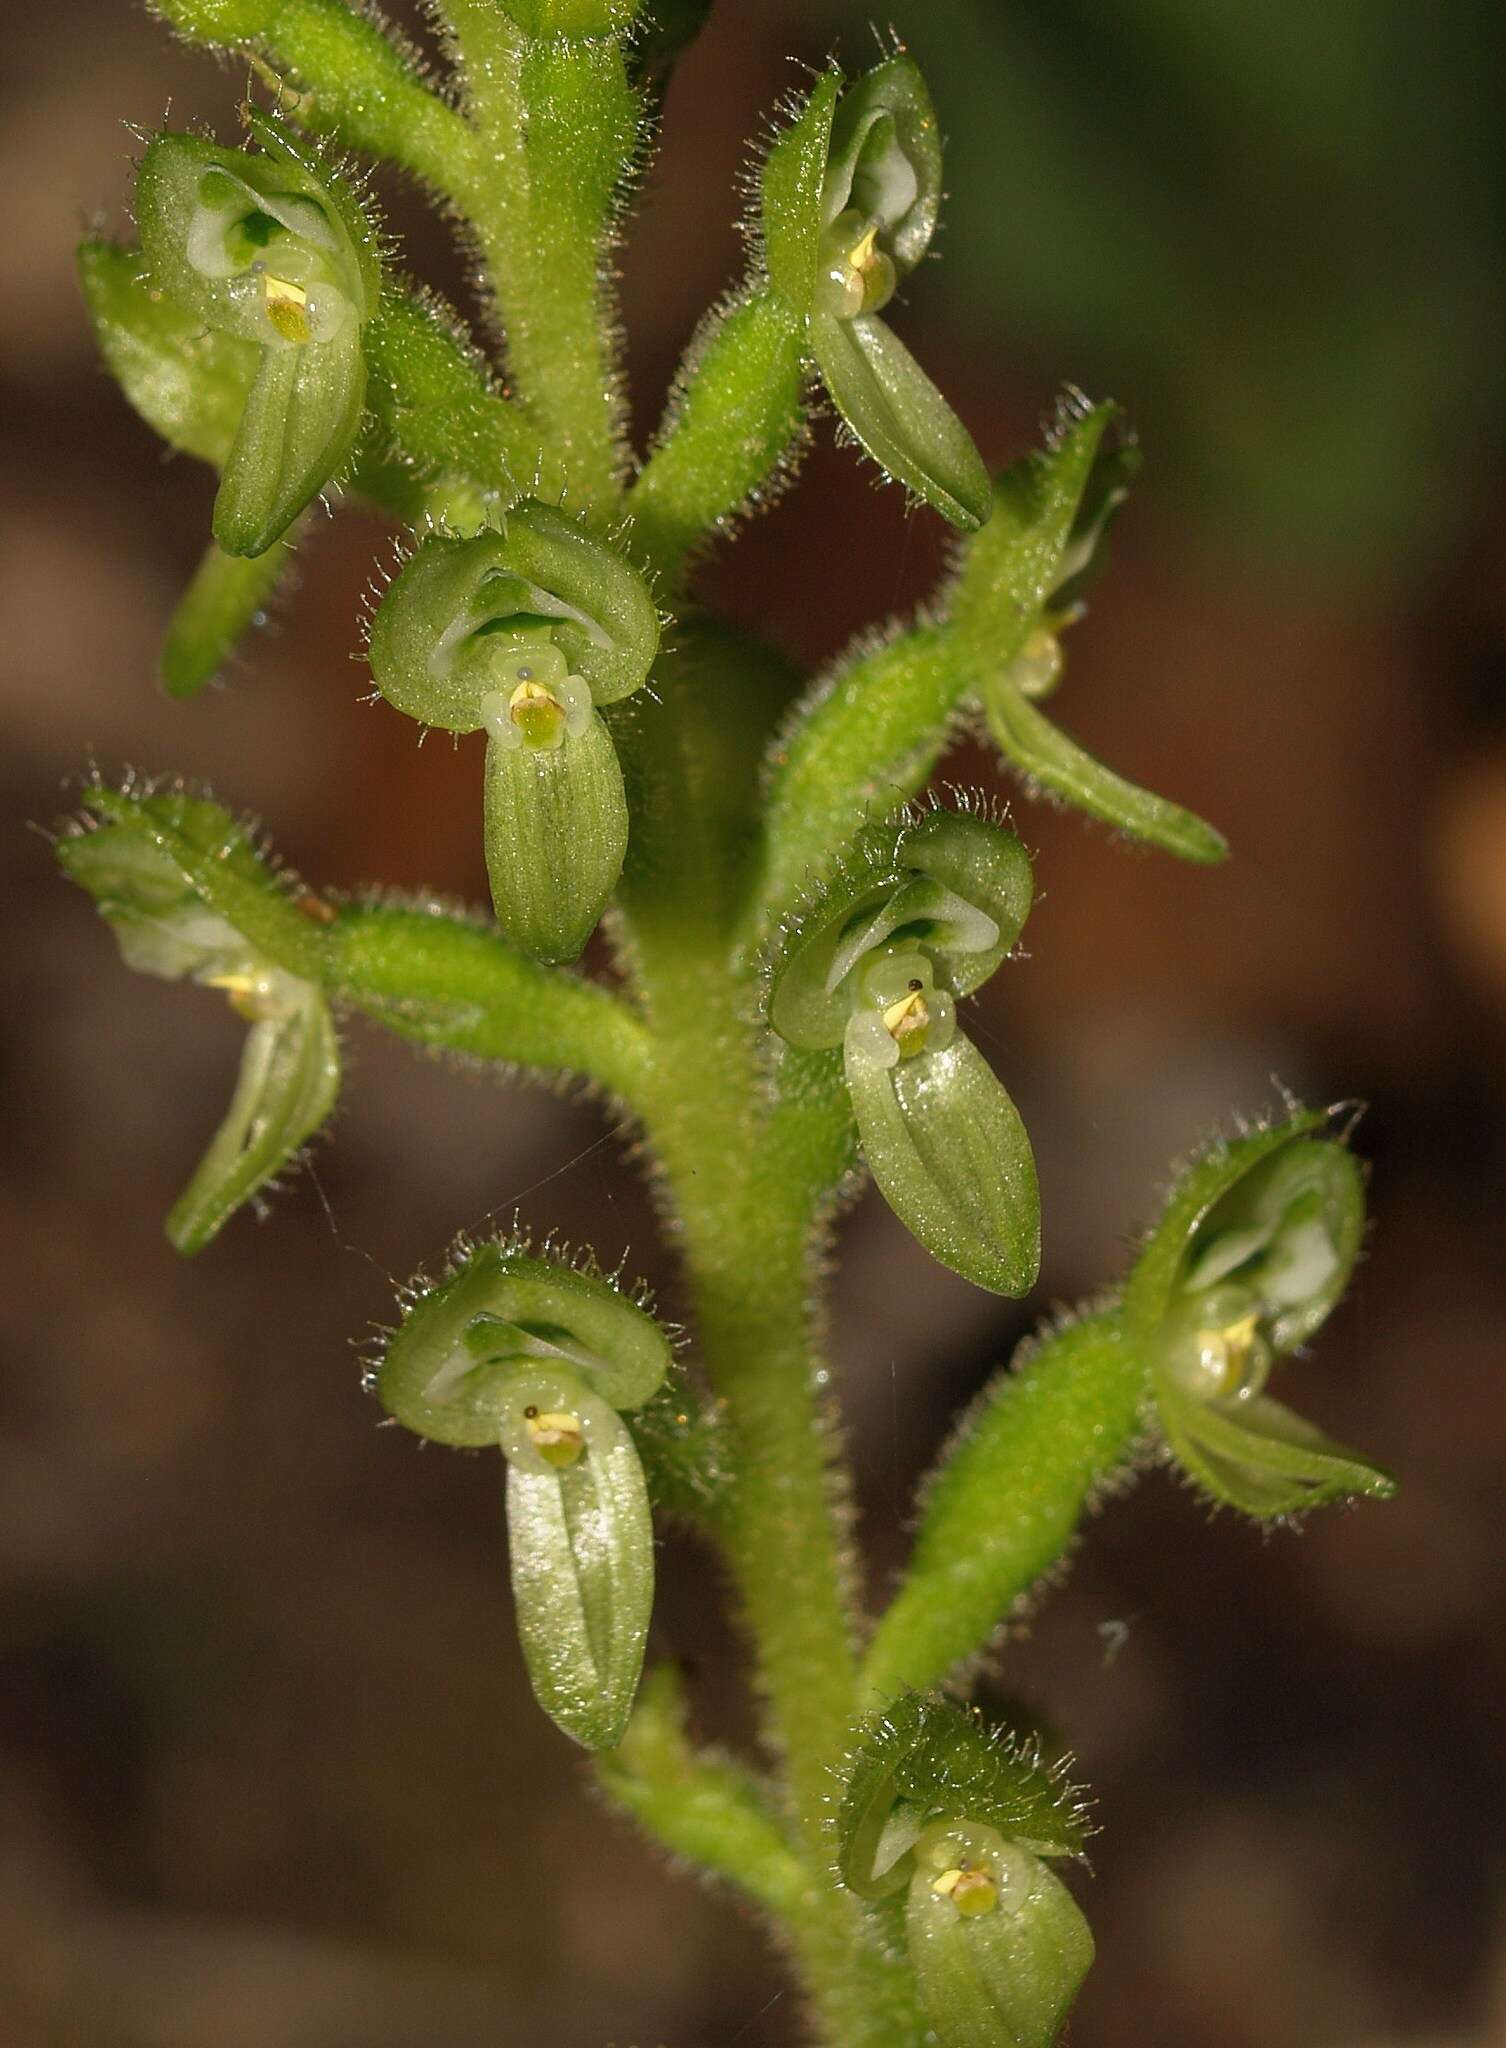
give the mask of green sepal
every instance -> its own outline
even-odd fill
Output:
[[[905,346],[883,321],[865,312],[844,320],[818,311],[810,322],[810,345],[830,397],[853,436],[886,473],[964,532],[976,530],[988,519],[992,500],[987,473],[967,429]]]
[[[629,818],[621,770],[613,741],[600,715],[592,710],[583,729],[549,751],[505,747],[494,738],[487,745],[485,773],[484,838],[493,905],[500,927],[515,944],[536,959],[553,962],[576,960],[594,930],[620,876],[627,846]]]
[[[1185,860],[1200,864],[1214,864],[1227,858],[1229,847],[1223,835],[1188,809],[1129,782],[1096,760],[1050,721],[1003,672],[986,683],[982,699],[988,732],[1005,758],[1028,782],[1123,832]]]
[[[928,88],[914,60],[902,53],[889,58],[861,77],[841,98],[831,129],[830,154],[821,199],[823,227],[850,208],[879,224],[879,243],[902,275],[914,269],[924,255],[934,234],[942,193],[943,172],[939,125]]]
[[[844,1885],[866,1899],[878,1899],[903,1891],[914,1871],[914,1841],[938,1818],[959,1814],[988,1825],[1044,1856],[1076,1856],[1082,1852],[1089,1833],[1086,1804],[1061,1763],[1046,1763],[1037,1744],[988,1725],[981,1713],[942,1696],[906,1692],[869,1716],[859,1727],[845,1765],[835,1824],[838,1873]]]
[[[263,959],[298,979],[318,980],[325,950],[325,929],[301,912],[288,879],[259,856],[246,829],[219,805],[184,791],[114,790],[97,783],[84,792],[84,806],[96,823],[57,842],[58,857],[68,876],[87,890],[118,936],[128,965],[171,978],[221,971],[233,964]]]
[[[365,369],[358,337],[352,332],[330,343],[264,351],[223,470],[212,513],[214,539],[227,554],[249,557],[265,554],[343,467],[354,447],[364,405]]]
[[[291,566],[291,540],[279,540],[260,556],[230,556],[212,541],[173,613],[159,655],[159,677],[167,695],[180,699],[194,696],[221,673],[243,636],[260,622],[279,585]]]
[[[515,1392],[541,1411],[566,1410],[576,1422],[584,1445],[574,1462],[560,1469],[510,1453],[507,1460],[506,1499],[510,1570],[519,1638],[535,1699],[561,1730],[589,1750],[611,1749],[628,1724],[643,1663],[653,1599],[653,1531],[642,1466],[629,1432],[613,1408],[566,1371],[525,1374]]]
[[[852,1007],[852,983],[863,959],[875,949],[896,946],[917,947],[931,959],[937,985],[955,998],[966,997],[984,984],[1015,947],[1031,907],[1035,887],[1029,859],[1015,833],[983,815],[940,808],[904,811],[889,825],[865,828],[851,854],[779,932],[770,964],[770,1022],[787,1042],[806,1051],[842,1044]]]
[[[373,620],[369,652],[377,687],[393,706],[424,723],[458,732],[476,731],[485,723],[482,703],[496,685],[491,656],[508,648],[519,635],[543,634],[588,685],[593,703],[612,703],[642,687],[658,649],[659,619],[648,587],[626,558],[554,507],[530,502],[511,507],[501,526],[461,539],[435,535],[423,541],[389,588]]]
[[[770,289],[776,299],[803,321],[811,310],[816,286],[823,223],[821,201],[833,122],[843,78],[835,67],[827,67],[791,122],[775,137],[764,164],[761,178],[763,253]]]
[[[1396,1480],[1362,1454],[1335,1443],[1283,1405],[1264,1395],[1228,1400],[1199,1400],[1162,1375],[1157,1380],[1157,1409],[1168,1447],[1180,1466],[1209,1499],[1261,1520],[1291,1515],[1322,1505],[1361,1498],[1384,1500],[1395,1496]]]
[[[170,446],[216,465],[223,463],[232,444],[259,361],[256,344],[214,329],[148,277],[140,251],[103,241],[85,241],[78,252],[80,278],[94,335],[106,364],[134,410]]]
[[[671,1364],[670,1344],[657,1323],[636,1300],[594,1270],[581,1270],[504,1242],[494,1241],[463,1249],[438,1283],[422,1285],[387,1343],[370,1382],[387,1411],[418,1436],[465,1448],[498,1444],[503,1410],[518,1374],[564,1358],[591,1391],[616,1409],[637,1408],[663,1384]]]
[[[1152,1347],[1168,1318],[1187,1295],[1200,1265],[1204,1285],[1242,1277],[1237,1266],[1208,1267],[1208,1255],[1220,1239],[1256,1228],[1259,1239],[1248,1247],[1252,1260],[1269,1254],[1273,1227],[1280,1224],[1279,1199],[1295,1164],[1292,1190],[1302,1208],[1320,1181],[1326,1196],[1322,1209],[1334,1237],[1335,1264],[1325,1281],[1302,1307],[1274,1304],[1282,1320],[1277,1350],[1287,1351],[1313,1334],[1339,1299],[1359,1251],[1363,1229],[1363,1193],[1359,1170],[1341,1141],[1320,1136],[1330,1119],[1323,1111],[1302,1111],[1231,1141],[1218,1140],[1194,1157],[1177,1178],[1126,1282],[1123,1299],[1125,1322],[1134,1341]],[[1312,1221],[1307,1213],[1293,1219],[1303,1229]],[[1273,1194],[1279,1205],[1275,1216],[1270,1215]]]
[[[341,1074],[339,1043],[328,1004],[316,988],[286,976],[258,977],[255,1000],[264,1000],[268,1011],[252,1020],[231,1105],[187,1187],[166,1218],[166,1232],[175,1249],[187,1256],[203,1249],[238,1209],[275,1178],[328,1118],[338,1096]]]
[[[979,1287],[1010,1297],[1026,1293],[1038,1277],[1040,1254],[1040,1206],[1035,1164],[1028,1136],[1010,1096],[970,1041],[958,1031],[945,1046],[883,1066],[847,1047],[844,1070],[866,1162],[884,1199],[913,1236],[942,1264]]]
[[[906,1904],[906,1939],[922,2002],[940,2048],[1051,2048],[1095,1954],[1091,1930],[1069,1892],[1033,1854],[993,1830],[966,1820],[937,1824],[921,1842]],[[986,1889],[982,1909],[963,1910],[951,1891],[959,1870]]]

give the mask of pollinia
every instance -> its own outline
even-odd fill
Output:
[[[1202,1499],[1265,1522],[1391,1490],[1364,1456],[1331,1443],[1272,1394],[1341,1299],[1362,1245],[1364,1189],[1343,1119],[1299,1109],[1194,1156],[1118,1284],[1040,1331],[981,1395],[922,1486],[910,1562],[876,1620],[857,1612],[818,1301],[833,1215],[865,1179],[956,1282],[1019,1297],[1037,1278],[1042,1220],[1031,1142],[1010,1095],[1007,1023],[997,1061],[976,1045],[968,1003],[996,975],[1008,988],[1037,885],[1024,843],[997,797],[934,787],[952,738],[986,736],[1028,799],[1046,795],[1184,861],[1224,858],[1215,829],[1089,757],[1045,711],[1139,456],[1118,409],[1065,396],[1039,447],[991,478],[964,426],[895,330],[935,233],[944,184],[939,123],[918,68],[901,47],[853,79],[830,63],[780,109],[756,169],[746,271],[692,336],[655,438],[640,458],[628,445],[611,261],[675,58],[704,8],[641,12],[636,0],[434,0],[447,70],[432,78],[370,8],[335,0],[155,0],[180,37],[248,62],[266,100],[231,141],[166,131],[148,139],[135,174],[136,241],[85,243],[80,278],[100,349],[129,401],[166,442],[218,470],[207,551],[163,637],[162,684],[187,697],[217,677],[264,610],[312,518],[363,501],[401,535],[401,566],[376,599],[364,643],[378,708],[475,745],[490,912],[306,888],[218,801],[170,783],[92,781],[56,849],[136,969],[217,992],[248,1027],[225,1118],[166,1223],[174,1247],[195,1254],[285,1175],[336,1108],[342,1030],[352,1017],[513,1078],[586,1083],[640,1136],[682,1265],[683,1338],[595,1260],[517,1238],[459,1241],[443,1271],[409,1288],[371,1362],[368,1387],[405,1437],[500,1456],[513,1618],[536,1699],[649,1836],[733,1887],[768,1919],[828,2048],[1045,2048],[1093,1958],[1080,1862],[1089,1829],[1069,1767],[968,1697],[1002,1622],[1062,1565],[1088,1507],[1144,1464],[1166,1461]],[[794,472],[812,420],[825,416],[909,505],[956,530],[950,573],[926,605],[806,684],[777,652],[697,604],[697,565]],[[673,1664],[649,1660],[656,1522],[692,1522],[724,1555],[756,1673],[764,1742],[751,1762],[699,1745]],[[413,276],[377,218],[363,163],[413,177],[465,235],[497,354]]]

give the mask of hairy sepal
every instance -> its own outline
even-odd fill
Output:
[[[962,1815],[991,1826],[1042,1856],[1080,1855],[1089,1833],[1086,1802],[1069,1780],[1066,1765],[1045,1763],[1038,1746],[990,1726],[981,1713],[940,1695],[905,1691],[873,1713],[859,1726],[844,1766],[841,1795],[834,1817],[838,1873],[843,1883],[864,1898],[877,1899],[903,1892],[915,1869],[913,1845],[925,1828],[942,1816]]]
[[[465,1448],[497,1444],[502,1406],[517,1372],[552,1354],[539,1350],[563,1332],[570,1341],[569,1357],[592,1391],[617,1409],[635,1409],[664,1383],[671,1361],[670,1341],[638,1300],[590,1266],[579,1267],[536,1255],[506,1240],[463,1247],[439,1282],[419,1282],[401,1323],[386,1342],[371,1384],[385,1408],[408,1429],[431,1440]],[[486,1339],[481,1345],[466,1342],[474,1325]]]

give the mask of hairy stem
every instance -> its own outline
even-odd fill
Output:
[[[615,189],[635,146],[636,108],[615,37],[580,43],[526,37],[493,0],[445,0],[448,19],[478,160],[462,197],[504,324],[509,365],[522,401],[565,469],[571,501],[607,514],[617,500],[622,462],[622,396],[606,293],[604,242]]]
[[[806,1137],[794,1118],[774,1132],[749,990],[727,965],[728,921],[739,868],[739,805],[709,779],[693,739],[700,701],[727,706],[749,657],[726,644],[717,649],[718,688],[712,689],[708,648],[693,662],[667,666],[661,702],[642,704],[616,728],[635,819],[621,901],[625,946],[654,1046],[654,1074],[643,1111],[679,1234],[700,1356],[723,1406],[732,1484],[717,1525],[757,1664],[766,1739],[781,1761],[793,1838],[809,1880],[800,1911],[786,1926],[826,2039],[845,2048],[890,2048],[909,2037],[910,1979],[872,1944],[861,1907],[830,1882],[826,1810],[853,1716],[856,1683],[855,1614],[825,1369],[813,1329],[813,1253]],[[825,1157],[826,1135],[817,1130],[808,1142]]]

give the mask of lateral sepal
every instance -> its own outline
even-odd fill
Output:
[[[86,793],[86,816],[79,830],[57,843],[64,871],[91,895],[114,932],[128,966],[165,978],[192,980],[221,991],[250,1026],[231,1107],[165,1226],[174,1247],[188,1255],[206,1246],[237,1210],[257,1197],[294,1159],[334,1109],[341,1077],[339,1043],[329,1006],[318,982],[323,928],[298,908],[299,899],[257,853],[246,831],[221,806],[186,793],[118,792],[96,785]]]

